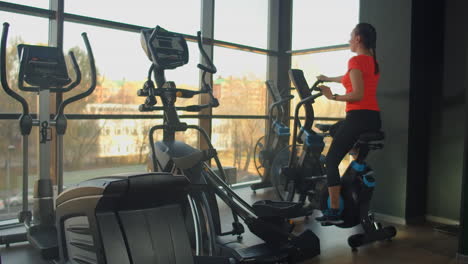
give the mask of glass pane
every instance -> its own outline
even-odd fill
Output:
[[[22,164],[22,137],[19,128],[19,122],[16,120],[0,120],[0,208],[0,221],[4,220],[15,219],[22,208],[23,165]],[[33,202],[32,195],[34,183],[37,179],[37,149],[38,145],[37,138],[38,132],[37,128],[33,128],[29,141],[28,157],[29,161],[28,202],[31,208]]]
[[[219,48],[215,47],[215,64],[218,70],[217,74],[214,77],[214,92],[220,103],[219,107],[213,109],[213,114],[220,115],[265,115],[266,101],[266,87],[265,83],[266,77],[266,56],[262,55],[223,48]]]
[[[47,45],[48,41],[48,21],[47,19],[0,11],[0,17],[2,17],[2,21],[7,22],[10,24],[8,35],[8,39],[6,55],[7,67],[6,66],[7,77],[11,90],[19,91],[17,82],[18,78],[18,69],[19,71],[17,45],[22,43],[34,45]],[[5,98],[0,105],[0,112],[7,113],[17,113],[21,111],[21,105],[16,101],[6,95],[2,88],[0,90],[0,98]],[[29,93],[19,92],[22,96],[26,98],[29,104],[30,110],[33,114],[36,110],[36,93]],[[34,25],[33,29],[30,25]]]
[[[350,33],[359,20],[359,0],[331,0],[327,1],[309,0],[295,0],[293,4],[293,23],[292,46],[293,50],[303,49],[341,44],[347,44],[350,37]]]
[[[79,1],[65,1],[65,12],[92,17],[148,27],[154,27],[158,25],[168,30],[192,35],[196,35],[196,33],[200,28],[200,10],[201,2],[198,0],[173,0],[169,1],[163,0],[155,0],[149,1],[145,0],[123,1],[102,0],[98,1],[92,0],[81,0]]]
[[[137,96],[137,90],[142,88],[145,81],[151,64],[141,46],[139,34],[84,25],[72,23],[65,23],[64,44],[64,50],[74,49],[82,68],[83,76],[89,77],[89,69],[84,44],[81,38],[81,32],[86,32],[93,50],[98,74],[96,91],[86,100],[86,106],[77,102],[67,113],[110,114],[140,114],[137,107],[144,102],[146,98]],[[199,62],[199,51],[196,43],[188,42],[190,58],[188,64],[173,70],[166,71],[166,80],[175,82],[177,87],[198,90],[199,70],[196,66]],[[176,105],[185,105],[198,103],[198,97],[179,101]],[[82,90],[88,87],[89,81],[82,81],[83,85],[75,90]],[[161,100],[157,98],[159,106]]]
[[[316,80],[316,76],[323,74],[330,77],[341,76],[345,74],[347,69],[347,62],[354,54],[347,50],[337,51],[295,56],[292,57],[292,68],[298,69],[302,69],[309,86],[313,85]],[[336,101],[329,100],[322,96],[315,101],[314,105],[315,117],[330,117],[343,118],[345,115],[345,103]],[[341,84],[337,83],[326,83],[327,86],[331,87],[333,93],[344,94],[345,90]],[[295,96],[291,104],[291,113],[293,114],[296,106],[300,99],[295,90],[291,92]],[[299,115],[305,115],[302,110]]]
[[[147,171],[151,162],[149,158],[149,144],[148,133],[151,127],[162,123],[162,119],[138,120],[133,119],[117,120],[70,120],[68,127],[67,132],[64,138],[64,187],[92,178],[111,175],[119,173],[132,172],[139,173]],[[196,147],[198,144],[198,138],[196,132],[189,130],[188,132],[176,134],[176,140],[181,141]],[[162,131],[158,130],[154,135],[155,142],[162,139]],[[181,121],[191,124],[198,124],[198,119],[185,119]]]
[[[230,184],[238,183],[260,179],[254,164],[254,150],[255,144],[260,137],[264,135],[265,131],[265,120],[261,119],[256,120],[238,119],[213,119],[212,138],[211,137],[213,145],[216,149],[223,167],[232,167],[236,168],[237,172],[236,180],[230,179]]]
[[[49,9],[49,0],[37,0],[33,1],[29,0],[5,0],[5,2],[9,2],[11,3],[23,5],[36,7],[45,9]]]
[[[240,44],[267,49],[268,1],[266,0],[258,0],[254,1],[248,0],[238,0],[236,1],[216,1],[215,6],[215,20],[214,35],[215,39]]]

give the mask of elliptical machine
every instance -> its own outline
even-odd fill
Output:
[[[63,52],[56,47],[38,46],[21,44],[17,46],[20,63],[18,78],[18,86],[21,91],[38,93],[40,98],[37,119],[33,118],[29,111],[28,103],[24,98],[9,87],[6,76],[6,52],[9,24],[4,22],[1,46],[1,81],[4,91],[11,97],[20,103],[22,107],[22,114],[20,118],[20,128],[23,139],[23,194],[22,201],[23,207],[18,216],[19,222],[24,223],[27,230],[26,234],[3,237],[2,242],[6,244],[27,240],[35,247],[40,250],[43,258],[48,259],[56,258],[58,253],[57,242],[57,233],[55,225],[55,216],[52,183],[50,176],[50,156],[51,126],[55,126],[58,136],[57,141],[58,149],[63,150],[63,136],[66,132],[67,122],[64,112],[66,106],[89,95],[94,91],[96,84],[96,71],[92,51],[86,33],[81,34],[87,50],[92,78],[90,87],[85,91],[65,100],[60,104],[57,114],[51,119],[49,111],[49,93],[62,93],[69,92],[81,82],[81,72],[73,53],[69,53],[77,79],[73,83],[68,74]],[[28,210],[28,138],[33,126],[39,126],[39,178],[34,187],[34,203],[32,212]],[[58,192],[62,192],[63,180],[63,155],[59,152],[58,159],[57,180]],[[25,83],[32,85],[26,87]]]
[[[188,226],[192,247],[198,255],[226,255],[234,258],[240,263],[292,263],[313,257],[320,253],[319,239],[309,229],[298,235],[292,233],[294,226],[289,220],[302,214],[302,204],[289,202],[260,201],[251,206],[235,193],[225,182],[226,177],[216,152],[207,134],[201,127],[180,122],[177,110],[181,110],[198,112],[202,109],[220,105],[212,93],[212,87],[205,82],[207,73],[214,74],[216,69],[203,49],[201,33],[197,34],[199,50],[208,65],[197,65],[203,71],[202,78],[203,84],[199,92],[177,88],[174,82],[166,81],[164,71],[184,65],[188,62],[188,52],[186,42],[181,34],[170,32],[158,26],[154,29],[143,30],[141,34],[141,44],[152,64],[150,68],[147,81],[142,89],[138,91],[138,95],[146,97],[145,104],[139,106],[140,111],[149,111],[162,110],[164,114],[164,123],[150,128],[149,137],[154,171],[185,175],[192,183],[185,212],[188,219],[191,215],[197,220],[193,226]],[[184,132],[189,129],[197,130],[208,145],[208,150],[199,150],[175,139],[175,132]],[[218,197],[232,210],[234,219],[232,231],[223,232],[217,201]],[[210,103],[202,105],[175,106],[177,97],[188,98],[206,92],[210,97]],[[248,247],[240,243],[240,236],[245,230],[239,218],[247,224],[249,230],[266,242]],[[154,142],[154,133],[159,130],[163,130],[163,141]],[[215,161],[219,174],[215,173],[207,163],[211,158]],[[238,235],[238,240],[226,240],[227,235]],[[156,107],[156,96],[160,97],[163,105]],[[156,81],[156,87],[150,77],[153,73]]]
[[[258,189],[264,188],[272,186],[272,180],[279,171],[276,167],[278,163],[272,163],[276,159],[281,159],[276,157],[276,155],[283,147],[288,145],[289,135],[290,137],[290,128],[282,122],[284,115],[284,105],[295,97],[291,95],[282,97],[279,90],[273,81],[270,80],[265,82],[269,92],[272,97],[273,101],[269,109],[269,115],[268,124],[270,125],[265,136],[260,137],[254,147],[254,163],[259,176],[261,177],[261,181],[250,186],[254,192]],[[289,155],[284,155],[284,153],[282,158],[286,160]]]
[[[290,157],[289,166],[282,169],[280,182],[287,201],[293,201],[299,193],[298,201],[306,206],[306,215],[310,215],[314,209],[323,210],[330,207],[330,203],[326,181],[325,168],[320,157],[324,147],[323,137],[329,130],[332,125],[317,124],[316,126],[323,134],[317,133],[311,129],[314,121],[314,115],[313,104],[315,99],[321,96],[321,91],[312,95],[312,91],[320,89],[316,87],[321,81],[317,81],[310,89],[302,71],[297,69],[290,69],[289,74],[290,78],[297,90],[301,100],[296,107],[294,121],[293,144]],[[384,133],[380,131],[366,132],[360,136],[354,147],[359,153],[355,161],[351,163],[342,177],[341,205],[344,206],[342,214],[344,222],[336,226],[344,228],[352,227],[361,224],[365,233],[352,235],[348,239],[349,246],[355,251],[359,246],[381,240],[389,240],[396,235],[396,229],[392,226],[383,227],[380,223],[375,222],[373,215],[370,211],[370,203],[376,182],[373,171],[365,160],[370,151],[383,148]],[[306,121],[302,127],[299,118],[299,109],[305,105]],[[303,144],[304,148],[300,157],[297,157],[297,141]],[[309,200],[307,205],[306,198]]]

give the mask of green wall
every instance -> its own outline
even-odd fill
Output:
[[[377,28],[377,56],[382,72],[378,90],[378,98],[381,109],[383,126],[386,136],[384,149],[370,154],[369,163],[374,169],[377,176],[377,184],[372,203],[372,207],[375,212],[396,217],[404,218],[405,212],[406,186],[408,143],[409,96],[410,86],[410,61],[411,39],[411,1],[405,0],[360,0],[360,21],[372,23]]]

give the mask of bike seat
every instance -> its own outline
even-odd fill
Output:
[[[282,201],[263,200],[255,202],[252,206],[254,210],[256,215],[260,217],[274,217],[293,218],[303,216],[303,206],[301,203]]]
[[[315,127],[320,130],[320,131],[324,133],[329,131],[332,125],[330,124],[316,124]]]
[[[384,132],[380,131],[375,131],[373,132],[368,132],[364,133],[359,136],[359,141],[362,143],[368,143],[372,141],[380,141],[384,139],[385,137]]]

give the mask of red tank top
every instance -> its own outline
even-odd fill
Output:
[[[350,76],[350,69],[359,69],[362,73],[364,84],[364,94],[363,98],[359,101],[351,102],[346,102],[346,112],[353,110],[371,110],[378,111],[380,110],[378,104],[376,96],[377,86],[380,74],[375,74],[375,64],[373,56],[363,55],[358,55],[351,58],[348,63],[348,71],[343,77],[341,81],[343,85],[346,89],[347,94],[353,90],[351,81]]]

